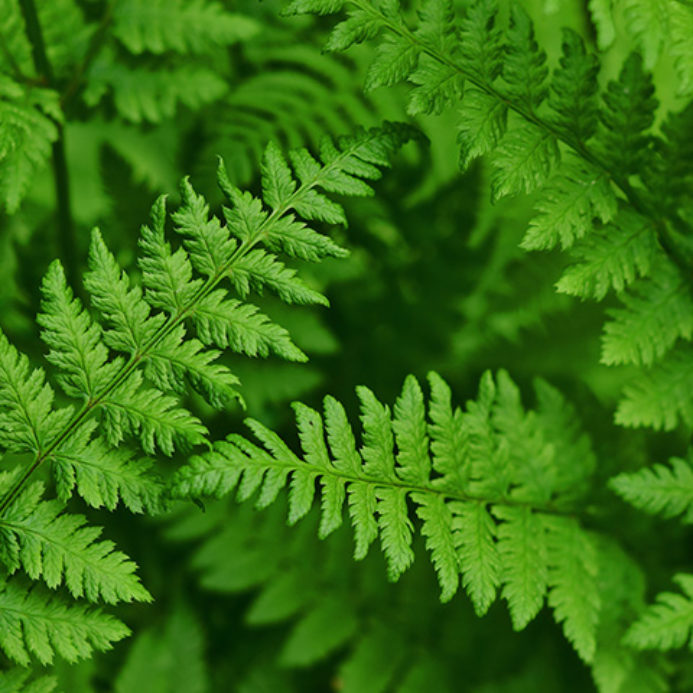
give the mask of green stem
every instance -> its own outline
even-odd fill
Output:
[[[70,185],[65,153],[65,135],[62,123],[56,123],[58,130],[58,137],[52,146],[52,162],[56,199],[56,220],[59,252],[68,281],[75,287],[79,286],[78,277],[77,247],[70,202]],[[27,37],[31,46],[33,60],[38,76],[43,79],[48,87],[55,88],[55,80],[53,70],[47,55],[46,48],[34,0],[18,0],[24,18]]]

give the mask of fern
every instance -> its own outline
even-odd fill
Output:
[[[413,134],[407,127],[389,124],[382,128],[324,144],[319,162],[306,149],[293,154],[296,176],[276,145],[268,147],[263,165],[263,200],[233,187],[220,166],[219,181],[232,206],[224,209],[226,225],[210,215],[208,205],[186,180],[182,184],[183,205],[172,217],[182,245],[173,250],[165,235],[166,209],[163,196],[153,206],[151,225],[142,228],[141,284],[134,283],[117,262],[98,230],[92,232],[88,271],[83,281],[93,310],[88,312],[69,287],[61,263],[53,262],[42,283],[41,336],[49,348],[47,359],[58,371],[56,382],[77,405],[55,406],[55,393],[42,369],[32,369],[27,358],[0,334],[0,443],[5,451],[31,456],[3,480],[0,523],[0,560],[11,575],[21,567],[32,580],[40,578],[52,589],[64,583],[73,595],[97,602],[148,601],[151,597],[134,573],[135,565],[109,541],[98,541],[99,529],[86,525],[85,517],[63,513],[63,504],[75,490],[92,506],[113,509],[120,500],[134,512],[156,512],[162,506],[162,481],[148,470],[150,461],[138,462],[123,440],[136,438],[149,455],[206,444],[206,427],[180,401],[193,387],[211,404],[224,409],[234,400],[238,381],[228,368],[216,362],[221,351],[207,347],[215,343],[254,356],[272,351],[288,358],[304,361],[306,357],[292,342],[285,331],[244,301],[252,290],[275,289],[286,302],[327,303],[323,296],[303,283],[280,259],[278,252],[315,261],[347,252],[298,218],[344,220],[342,208],[320,191],[364,195],[372,191],[361,179],[377,179],[390,154]],[[10,658],[25,664],[31,651],[43,662],[51,661],[54,649],[69,660],[84,656],[128,634],[124,626],[110,617],[24,592],[19,583],[7,582],[7,625],[0,643]],[[59,500],[43,500],[43,484],[29,481],[46,461],[53,470]],[[220,283],[228,278],[241,299],[230,299]],[[198,338],[187,335],[199,325]]]
[[[50,693],[55,690],[57,683],[54,677],[50,676],[42,676],[35,678],[31,678],[31,673],[18,667],[0,673],[0,690],[3,693]]]
[[[690,224],[682,218],[689,194],[678,185],[688,174],[677,162],[682,159],[689,109],[667,115],[667,128],[656,134],[652,129],[658,106],[651,75],[645,70],[639,53],[626,58],[618,75],[599,94],[599,62],[573,30],[563,30],[561,59],[552,71],[535,35],[532,21],[518,3],[476,0],[459,20],[446,0],[426,1],[413,27],[396,3],[386,5],[360,0],[343,3],[297,0],[287,7],[287,14],[317,13],[328,14],[347,8],[349,17],[335,28],[326,46],[340,52],[359,42],[378,37],[380,51],[367,76],[366,87],[411,82],[410,114],[437,112],[448,106],[459,108],[460,161],[465,168],[478,156],[488,157],[491,169],[491,192],[495,199],[510,195],[537,193],[536,212],[521,244],[528,250],[548,250],[560,245],[578,260],[557,283],[560,292],[601,299],[611,290],[621,292],[640,277],[650,277],[662,261],[672,284],[681,284],[682,311],[689,291],[686,276],[690,255],[685,238]],[[688,328],[669,327],[662,339],[656,317],[661,309],[660,299],[649,293],[650,284],[635,285],[633,295],[622,295],[626,306],[606,328],[604,362],[613,364],[627,362],[651,365],[663,359],[678,337],[689,340]],[[656,420],[672,420],[664,408],[656,415],[643,410],[641,416],[628,415],[630,425],[652,425]],[[666,12],[683,16],[691,10],[668,1]],[[626,389],[622,410],[639,407]],[[618,346],[635,335],[638,344]],[[658,369],[647,376],[659,380]],[[652,5],[635,1],[632,6]]]
[[[58,104],[58,97],[54,91],[37,87],[29,88],[19,84],[0,72],[0,121],[2,125],[0,132],[0,171],[0,200],[4,208],[10,213],[16,212],[37,170],[44,166],[51,153],[51,145],[59,137],[57,124],[62,118]]]
[[[173,51],[180,53],[204,53],[214,47],[230,45],[239,40],[248,38],[258,31],[258,25],[252,19],[225,11],[220,3],[201,0],[185,3],[180,0],[173,2],[144,2],[140,0],[127,0],[116,5],[113,18],[115,35],[132,53],[139,54],[148,51],[155,54]]]
[[[258,491],[258,507],[268,506],[284,486],[289,485],[289,520],[292,524],[308,513],[313,503],[316,479],[321,486],[321,538],[341,525],[343,504],[347,501],[355,536],[355,558],[362,559],[379,534],[390,580],[397,580],[414,559],[411,547],[414,528],[406,502],[413,502],[441,587],[441,599],[448,600],[457,592],[460,576],[478,614],[486,613],[499,588],[509,607],[515,629],[522,629],[539,612],[547,592],[556,616],[579,653],[587,662],[593,658],[599,603],[595,559],[588,560],[592,539],[568,513],[572,488],[588,478],[594,461],[588,449],[575,454],[585,443],[574,430],[565,430],[565,422],[546,411],[524,412],[517,389],[504,372],[495,381],[488,373],[482,380],[478,402],[470,402],[465,413],[451,409],[449,388],[436,374],[431,375],[430,427],[426,420],[423,394],[415,378],[408,378],[392,414],[367,388],[359,388],[364,445],[357,452],[354,436],[341,404],[326,397],[324,418],[303,404],[294,405],[304,458],[297,457],[275,434],[254,419],[247,422],[265,450],[233,433],[211,452],[195,457],[176,474],[171,488],[174,497],[221,496],[238,487],[238,499],[245,500]],[[580,446],[559,458],[549,440],[569,435]],[[542,405],[565,406],[556,392],[541,383]]]
[[[0,633],[0,645],[9,658],[22,665],[29,665],[31,654],[43,664],[51,663],[56,653],[68,661],[74,661],[89,656],[95,650],[101,651],[110,649],[112,643],[121,640],[129,634],[129,630],[119,620],[96,609],[65,602],[58,597],[45,595],[37,589],[29,590],[13,581],[3,581],[0,590],[0,619],[2,626]]]
[[[692,518],[693,498],[691,483],[693,476],[690,460],[671,458],[670,466],[658,465],[632,473],[623,473],[609,480],[611,488],[623,498],[637,508],[651,514],[659,514],[667,518],[681,516],[683,522],[690,523]],[[657,595],[656,602],[648,607],[630,627],[625,640],[628,644],[640,649],[654,649],[667,650],[681,647],[689,642],[693,623],[693,576],[679,572],[673,579],[683,591],[683,595],[670,592],[663,592]]]

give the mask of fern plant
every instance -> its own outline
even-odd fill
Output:
[[[455,18],[451,4],[444,1],[425,3],[413,29],[397,5],[363,2],[327,3],[317,0],[295,0],[286,10],[290,15],[310,12],[326,14],[348,8],[349,17],[334,29],[326,48],[339,52],[363,40],[381,36],[377,56],[365,80],[367,90],[407,80],[413,84],[409,102],[409,113],[435,113],[459,103],[460,163],[466,168],[476,157],[489,156],[492,165],[491,193],[494,198],[537,192],[536,213],[521,244],[528,250],[568,249],[576,261],[557,282],[559,292],[601,300],[611,289],[619,293],[625,307],[612,313],[603,336],[602,363],[647,366],[647,374],[626,387],[616,421],[627,426],[650,426],[669,430],[691,418],[690,403],[682,387],[680,399],[669,401],[665,393],[685,356],[690,335],[686,320],[692,309],[685,273],[691,258],[688,237],[690,220],[686,134],[690,127],[691,107],[667,114],[658,113],[652,78],[644,69],[640,54],[634,53],[625,60],[619,75],[599,95],[598,59],[587,50],[581,37],[571,29],[563,33],[563,56],[550,75],[545,53],[535,40],[532,21],[518,3],[509,9],[494,0],[473,2],[461,20]],[[660,133],[652,131],[655,115],[665,120]],[[668,313],[687,316],[662,323],[658,317]],[[692,13],[689,7],[676,7],[677,14]]]
[[[263,198],[257,198],[230,185],[220,162],[219,182],[232,206],[224,209],[225,225],[209,213],[209,207],[186,179],[182,185],[183,204],[171,217],[182,243],[175,251],[165,237],[166,203],[162,197],[153,206],[151,225],[142,227],[139,264],[143,280],[134,284],[117,262],[98,230],[93,231],[85,285],[94,313],[88,312],[67,284],[60,261],[53,262],[42,283],[43,305],[38,319],[59,386],[77,405],[54,405],[55,393],[42,369],[33,368],[4,335],[0,337],[0,427],[3,450],[20,457],[12,472],[3,473],[0,507],[1,560],[4,567],[0,645],[8,657],[25,666],[33,654],[42,663],[51,662],[55,653],[71,661],[106,648],[129,633],[126,626],[108,614],[31,588],[25,580],[8,577],[21,569],[31,581],[41,580],[52,590],[64,584],[73,596],[98,604],[152,599],[135,574],[135,565],[109,541],[97,541],[100,530],[87,524],[84,517],[63,512],[64,504],[76,491],[90,506],[113,509],[120,501],[134,512],[156,512],[162,506],[162,481],[125,441],[136,441],[148,456],[207,445],[207,429],[181,399],[192,387],[213,406],[227,408],[236,396],[237,377],[217,360],[221,352],[213,346],[255,356],[266,356],[271,350],[290,360],[306,359],[287,333],[245,300],[252,291],[272,290],[289,303],[326,303],[325,297],[301,281],[277,253],[314,261],[347,252],[327,237],[311,229],[303,220],[322,219],[343,223],[343,209],[320,190],[354,196],[371,193],[364,180],[378,178],[392,151],[412,135],[407,127],[389,123],[383,128],[323,144],[320,162],[305,149],[291,152],[295,175],[276,145],[267,147],[263,165]],[[51,468],[58,499],[44,499],[44,484],[35,475],[47,464]],[[221,282],[228,280],[239,299],[230,298]]]
[[[589,440],[575,423],[575,411],[556,390],[543,381],[536,382],[537,409],[525,411],[517,387],[504,371],[483,375],[477,400],[468,402],[464,410],[452,406],[449,386],[435,373],[428,374],[431,393],[427,406],[418,380],[408,376],[391,413],[367,387],[358,388],[363,429],[359,448],[342,404],[330,396],[324,399],[324,415],[300,403],[294,405],[302,454],[298,456],[273,432],[254,419],[245,421],[263,447],[235,433],[208,452],[195,456],[174,474],[170,491],[175,498],[222,497],[235,490],[239,501],[256,496],[255,506],[263,509],[275,501],[282,488],[288,487],[288,522],[292,525],[309,513],[315,501],[316,483],[320,489],[318,536],[324,539],[341,526],[345,504],[354,531],[354,558],[361,561],[379,536],[389,579],[396,582],[414,561],[413,539],[416,529],[421,533],[437,575],[442,602],[450,601],[462,584],[478,616],[485,615],[499,595],[507,602],[514,630],[523,630],[547,602],[579,656],[592,666],[594,679],[605,690],[617,690],[615,682],[647,673],[660,681],[662,676],[635,657],[624,657],[625,648],[614,639],[614,630],[623,632],[624,606],[602,605],[611,595],[607,580],[623,575],[637,576],[638,571],[609,539],[587,528],[592,521],[584,509],[596,462]],[[216,589],[239,580],[231,567],[217,567],[220,544],[233,541],[223,533],[200,552],[207,569],[206,585]],[[333,628],[347,617],[320,614]],[[642,609],[642,596],[635,591],[634,602]]]

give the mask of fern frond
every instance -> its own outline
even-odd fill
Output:
[[[17,501],[0,520],[0,559],[10,574],[15,573],[21,565],[32,580],[42,578],[49,587],[54,588],[64,583],[75,598],[85,596],[90,602],[149,601],[151,597],[134,572],[137,566],[121,552],[115,550],[111,541],[96,541],[102,530],[97,527],[87,527],[84,516],[63,513],[60,501],[43,500],[44,489],[40,481],[27,487]]]
[[[115,5],[113,20],[115,35],[131,53],[140,54],[146,51],[157,54],[169,51],[180,53],[205,53],[218,46],[227,46],[253,36],[260,28],[256,21],[248,17],[226,11],[220,3],[206,0],[196,0],[192,2],[161,0],[126,0]]]
[[[51,676],[41,676],[34,678],[31,677],[31,671],[18,667],[14,667],[8,670],[0,672],[0,693],[52,693],[55,689],[58,683],[55,677]]]
[[[167,455],[172,455],[176,447],[186,449],[205,442],[206,428],[199,419],[178,405],[177,399],[143,384],[143,378],[140,372],[135,372],[119,386],[114,388],[100,399],[105,435],[111,445],[117,445],[127,436],[138,436],[143,448],[148,454],[154,454],[157,448]]]
[[[105,651],[112,648],[112,644],[126,637],[130,631],[123,623],[97,609],[79,604],[69,604],[57,597],[44,595],[39,589],[28,590],[13,580],[3,580],[0,587],[0,645],[10,659],[25,667],[30,663],[32,654],[42,664],[50,664],[57,654],[70,662],[89,657],[94,650]]]
[[[693,351],[689,345],[683,345],[670,351],[663,360],[641,374],[624,388],[623,397],[618,406],[615,417],[616,423],[629,427],[649,426],[657,430],[673,430],[682,422],[689,426],[693,426],[693,392],[691,388],[693,381]]]
[[[163,690],[180,687],[191,693],[202,693],[209,689],[209,677],[204,657],[205,633],[198,619],[184,604],[176,605],[171,613],[166,615],[166,620],[161,627],[151,627],[138,634],[127,654],[126,660],[116,679],[113,689],[116,693],[128,693],[134,690]]]
[[[650,230],[650,221],[629,209],[620,209],[615,217],[602,231],[593,230],[588,237],[574,245],[570,251],[577,263],[568,267],[555,286],[559,292],[581,297],[591,297],[601,301],[612,290],[619,294],[640,278],[649,276],[653,266],[658,259],[663,258],[663,254]]]
[[[674,576],[674,580],[682,590],[683,594],[668,592],[662,592],[657,597],[657,601],[645,610],[627,632],[625,638],[626,643],[639,649],[652,649],[667,650],[681,647],[687,644],[692,648],[691,635],[693,627],[693,576],[681,573]]]
[[[132,67],[118,62],[105,50],[90,68],[89,84],[83,96],[89,106],[97,106],[107,94],[111,94],[117,112],[126,120],[132,123],[159,123],[174,116],[180,105],[195,109],[219,100],[228,90],[228,85],[216,72],[204,66],[193,64],[177,66],[164,71],[141,66]]]
[[[0,443],[7,450],[40,454],[53,431],[65,423],[72,413],[70,408],[53,409],[54,392],[45,379],[45,373],[40,369],[30,369],[28,358],[20,353],[10,344],[5,335],[0,332]]]
[[[659,514],[667,518],[683,515],[682,521],[686,523],[693,522],[693,470],[690,459],[670,458],[669,465],[659,464],[645,468],[633,473],[622,473],[611,479],[608,484],[619,496],[637,508],[651,514]]]
[[[10,573],[22,568],[33,580],[42,577],[51,588],[64,582],[74,595],[107,602],[150,598],[134,574],[134,565],[109,542],[97,541],[100,530],[85,525],[84,517],[62,513],[62,504],[75,490],[92,506],[114,509],[119,501],[135,512],[157,512],[163,505],[161,480],[151,472],[151,460],[138,460],[126,446],[114,451],[126,438],[138,438],[142,449],[153,456],[157,450],[169,455],[206,442],[206,428],[180,401],[192,385],[210,404],[224,407],[235,394],[236,377],[216,360],[220,352],[203,346],[203,341],[214,341],[255,356],[271,351],[296,360],[306,359],[285,331],[242,300],[228,299],[219,284],[227,278],[243,300],[251,290],[271,286],[288,301],[326,303],[321,293],[305,285],[271,249],[284,249],[289,255],[305,257],[308,243],[313,259],[345,253],[298,220],[322,218],[341,209],[324,193],[367,194],[371,190],[361,179],[376,180],[392,152],[414,134],[407,126],[391,125],[323,145],[320,162],[304,150],[296,154],[294,173],[276,147],[268,149],[263,185],[267,201],[236,190],[221,170],[218,182],[233,206],[224,210],[226,225],[209,216],[208,203],[183,181],[183,206],[172,218],[183,245],[172,251],[164,235],[166,211],[163,197],[154,204],[151,225],[142,228],[142,284],[134,283],[118,263],[97,229],[92,234],[85,285],[94,313],[88,313],[69,288],[59,262],[52,264],[44,280],[41,323],[51,362],[66,393],[80,402],[79,409],[54,407],[54,394],[41,369],[30,369],[29,361],[0,334],[0,445],[9,452],[32,453],[33,458],[6,483],[0,506],[3,562]],[[26,485],[46,461],[52,468],[60,501],[42,500],[42,484]],[[90,612],[63,607],[70,617],[85,624],[81,638],[86,642]],[[11,657],[24,657],[24,646],[17,639],[0,642]],[[124,630],[112,627],[96,644],[102,648]],[[75,653],[56,646],[59,653],[73,657],[88,650],[76,640]],[[40,658],[47,662],[53,652],[41,644]],[[187,332],[198,326],[201,340]],[[255,488],[251,480],[245,484],[249,493]],[[16,628],[29,627],[20,619]],[[34,636],[27,636],[30,650]]]
[[[58,94],[52,90],[22,86],[5,75],[0,73],[0,140],[0,202],[10,214],[16,212],[28,190],[29,186],[37,171],[45,165],[51,153],[51,146],[58,138],[58,124],[62,119]]]
[[[100,390],[112,376],[113,364],[107,366],[108,350],[101,340],[101,331],[98,325],[92,321],[79,299],[75,298],[68,284],[60,261],[56,260],[50,266],[43,280],[42,287],[43,300],[42,311],[37,317],[37,321],[44,329],[42,339],[50,348],[47,360],[61,371],[59,382],[67,394],[73,397],[85,396],[90,400],[96,391]]]
[[[116,449],[109,448],[101,438],[91,438],[97,422],[92,421],[90,425],[85,425],[50,457],[58,496],[63,501],[67,501],[75,490],[91,506],[96,508],[103,507],[113,511],[120,501],[132,512],[154,514],[162,507],[163,482],[151,471],[151,460],[135,458],[133,452],[123,447]]]
[[[651,76],[644,71],[641,57],[634,52],[625,62],[617,80],[610,82],[604,95],[605,108],[601,114],[603,126],[597,134],[596,147],[613,165],[623,175],[638,172],[647,161],[653,140],[648,131],[653,122],[657,103]]]
[[[622,297],[625,309],[610,310],[609,315],[613,319],[605,324],[602,342],[602,362],[608,365],[631,364],[649,366],[658,361],[669,351],[679,338],[689,341],[693,335],[693,300],[688,286],[679,273],[669,264],[653,272],[651,278],[639,281],[633,286],[632,293]]]
[[[414,377],[408,377],[393,413],[366,387],[358,388],[364,443],[357,451],[354,435],[340,404],[326,397],[324,420],[317,411],[300,404],[294,405],[303,456],[299,457],[274,433],[254,419],[246,422],[265,449],[234,433],[215,445],[213,451],[193,458],[175,474],[172,486],[173,497],[223,496],[238,487],[238,499],[245,500],[257,492],[259,508],[269,505],[285,485],[289,487],[289,523],[306,515],[314,501],[317,479],[321,490],[321,538],[339,526],[346,501],[355,533],[355,558],[363,558],[379,534],[390,580],[396,580],[413,562],[412,540],[415,526],[408,512],[408,501],[413,503],[442,588],[442,599],[450,599],[457,590],[460,577],[478,613],[487,611],[499,586],[509,606],[515,628],[523,628],[539,611],[547,594],[566,633],[586,662],[594,655],[599,598],[595,560],[588,559],[592,538],[563,509],[566,499],[582,491],[594,464],[587,441],[574,426],[572,410],[556,413],[565,406],[557,392],[539,384],[540,406],[536,412],[526,412],[508,375],[501,372],[495,381],[488,373],[482,381],[479,402],[470,402],[465,413],[450,408],[449,390],[439,376],[431,374],[432,396],[427,422],[423,394]],[[548,442],[554,438],[573,441],[562,448]],[[576,454],[558,457],[574,444]],[[553,555],[548,547],[558,543],[563,547]],[[580,580],[574,579],[575,565],[581,565]],[[546,470],[557,470],[544,479]]]

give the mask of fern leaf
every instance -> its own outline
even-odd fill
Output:
[[[116,110],[124,119],[133,123],[159,123],[174,116],[180,105],[195,109],[218,100],[228,91],[228,85],[216,72],[199,65],[184,65],[163,71],[140,66],[132,68],[103,52],[91,65],[89,83],[84,95],[87,105],[95,106],[101,102],[106,94],[111,93]]]
[[[421,532],[426,539],[426,547],[431,554],[431,559],[437,574],[441,588],[441,601],[446,602],[454,596],[458,589],[460,568],[463,564],[454,540],[453,531],[459,527],[453,514],[451,504],[447,504],[440,496],[432,497],[425,494],[419,494],[413,493],[412,498],[418,505],[416,512],[422,523]]]
[[[539,47],[535,39],[531,20],[520,5],[513,4],[511,11],[511,21],[502,73],[508,95],[520,102],[531,112],[538,107],[547,95],[546,79],[548,75],[548,69],[546,65],[546,55]]]
[[[49,384],[45,382],[45,373],[40,369],[30,370],[28,359],[14,348],[0,331],[0,442],[6,449],[19,452],[31,452],[39,454],[56,429],[60,427],[71,417],[71,408],[53,409],[54,393]]]
[[[682,346],[671,351],[660,363],[641,373],[638,378],[624,387],[622,399],[619,403],[615,418],[616,423],[629,427],[649,426],[657,430],[673,430],[681,422],[693,427],[693,392],[691,388],[693,381],[693,360],[690,348]]]
[[[47,162],[51,153],[51,146],[58,138],[58,123],[62,120],[58,94],[52,90],[32,88],[25,88],[4,75],[0,75],[0,121],[3,125],[0,131],[0,201],[10,215],[17,211],[35,175]]]
[[[555,286],[559,292],[582,297],[592,297],[601,301],[611,289],[619,293],[635,282],[638,277],[647,277],[660,252],[649,221],[628,208],[619,211],[615,219],[601,231],[594,230],[581,242],[575,243],[571,251],[577,262],[566,270]]]
[[[297,275],[296,270],[289,268],[272,254],[258,248],[251,251],[234,264],[233,273],[229,278],[234,288],[242,297],[246,297],[252,289],[261,294],[264,288],[268,287],[278,295],[284,302],[302,305],[309,304],[328,305],[328,301],[323,295],[307,286]]]
[[[509,128],[493,155],[494,174],[492,184],[492,190],[494,199],[519,193],[530,193],[543,185],[549,177],[559,157],[557,140],[549,133],[528,122],[521,121]]]
[[[497,26],[498,4],[497,0],[481,0],[471,5],[461,25],[461,51],[465,68],[484,84],[491,84],[501,73],[503,64],[504,52],[501,30]]]
[[[259,29],[259,25],[251,18],[225,11],[221,4],[204,0],[196,0],[192,2],[155,0],[128,0],[117,4],[114,13],[114,33],[132,54],[140,54],[146,51],[156,54],[172,51],[180,53],[205,53],[217,46],[226,46],[251,38]]]
[[[233,299],[226,299],[226,291],[218,288],[197,304],[191,316],[201,340],[207,344],[213,343],[223,349],[229,347],[234,351],[252,356],[266,356],[271,352],[291,361],[306,361],[307,357],[292,341],[287,330],[272,322],[253,305],[245,304]]]
[[[514,629],[521,630],[533,619],[542,607],[548,584],[548,550],[544,524],[541,518],[526,507],[512,507],[494,506],[494,514],[502,521],[497,527],[498,551],[503,569],[503,576],[502,596],[507,600]]]
[[[383,86],[391,86],[407,79],[416,67],[419,54],[422,50],[420,46],[398,36],[387,35],[378,48],[375,58],[366,77],[364,88],[368,91]]]
[[[116,446],[126,435],[138,435],[143,448],[148,454],[155,454],[156,447],[169,456],[173,454],[175,447],[188,448],[205,442],[206,429],[196,417],[180,407],[174,397],[163,395],[160,391],[142,385],[142,377],[140,372],[135,372],[124,383],[102,398],[101,403],[105,433],[110,443]]]
[[[256,505],[264,507],[275,499],[281,487],[288,486],[290,524],[309,513],[318,487],[321,495],[320,538],[340,526],[345,500],[354,530],[356,559],[361,559],[379,535],[390,580],[397,580],[415,559],[412,544],[415,527],[407,506],[412,502],[441,587],[441,599],[450,600],[462,582],[479,614],[487,612],[500,587],[517,630],[525,627],[540,609],[547,595],[556,617],[585,662],[593,657],[600,604],[596,587],[596,565],[589,537],[573,518],[557,509],[586,491],[586,479],[596,466],[588,443],[575,424],[573,411],[549,385],[538,383],[540,409],[526,413],[516,387],[504,372],[495,381],[489,373],[483,377],[478,402],[468,402],[466,413],[451,407],[449,387],[435,373],[429,376],[432,390],[428,424],[423,394],[414,377],[407,378],[392,415],[367,387],[358,387],[364,443],[359,451],[343,408],[334,398],[325,397],[324,416],[303,404],[294,404],[302,453],[299,458],[281,438],[254,419],[246,422],[265,449],[233,433],[211,451],[195,457],[175,474],[170,491],[175,498],[225,495],[236,488],[239,501],[257,493]]]
[[[415,115],[419,113],[440,113],[450,103],[459,99],[463,90],[463,81],[459,72],[454,66],[440,63],[425,52],[418,51],[416,68],[409,76],[409,81],[415,85],[410,97],[407,109],[410,114]],[[420,22],[414,34],[424,46],[432,46],[439,50],[445,50],[451,45],[450,28],[455,22],[452,4],[447,0],[437,0],[425,4],[420,11]]]
[[[652,649],[667,650],[681,647],[687,643],[692,647],[690,640],[693,627],[693,576],[686,574],[676,574],[673,580],[682,588],[684,595],[665,591],[659,594],[655,603],[649,606],[628,631],[625,638],[626,643],[639,649]]]
[[[130,287],[130,281],[125,271],[121,269],[105,243],[99,230],[95,229],[92,233],[89,255],[89,272],[85,273],[84,283],[94,305],[110,329],[103,331],[104,340],[111,348],[129,353],[134,353],[143,348],[146,342],[150,340],[163,321],[163,314],[150,319],[150,308],[143,299],[140,287]]]
[[[597,89],[597,78],[599,63],[595,55],[586,52],[583,41],[579,35],[570,29],[563,29],[562,52],[559,69],[554,72],[551,81],[551,90],[548,103],[556,114],[555,123],[567,136],[581,142],[587,141],[596,131],[598,116]]]
[[[12,580],[3,582],[0,586],[0,646],[10,659],[24,666],[29,665],[31,654],[43,664],[51,664],[56,653],[70,662],[89,657],[94,650],[103,651],[111,649],[113,643],[125,638],[130,632],[126,626],[113,617],[93,608],[66,603],[55,596],[45,596],[37,589],[28,591]]]
[[[204,350],[201,342],[196,339],[185,339],[185,328],[180,325],[172,331],[154,347],[149,350],[145,367],[145,375],[154,386],[164,392],[172,391],[182,395],[186,392],[188,383],[204,397],[206,401],[216,408],[222,409],[239,396],[234,388],[241,381],[225,366],[215,362],[221,353],[216,350]]]
[[[61,371],[59,381],[69,396],[91,399],[112,376],[113,368],[106,366],[109,352],[101,340],[101,331],[83,308],[79,299],[74,298],[71,290],[67,284],[64,272],[60,262],[56,260],[49,267],[42,284],[43,301],[42,305],[43,311],[36,320],[44,328],[42,339],[51,349],[46,358]]]
[[[288,666],[305,666],[325,657],[330,652],[342,645],[352,636],[358,626],[353,610],[349,605],[340,600],[328,597],[318,603],[299,620],[294,627],[280,654],[280,662]]]
[[[624,175],[638,172],[649,157],[652,138],[647,132],[653,122],[657,102],[653,95],[654,89],[651,76],[644,72],[641,57],[634,53],[625,62],[617,80],[609,83],[604,98],[606,108],[601,111],[603,126],[596,137],[599,149],[611,164],[613,169],[620,171]]]
[[[633,292],[621,297],[626,309],[609,310],[612,320],[606,323],[602,340],[602,362],[608,365],[632,364],[649,366],[664,356],[680,337],[689,341],[693,333],[693,301],[690,296],[688,286],[684,285],[680,273],[665,265],[649,279],[641,280],[633,287]]]
[[[679,458],[671,458],[668,466],[660,464],[645,468],[634,473],[623,473],[609,480],[609,486],[626,501],[639,509],[651,514],[659,514],[667,518],[683,515],[683,521],[689,523],[693,521],[693,469],[690,461]]]
[[[411,547],[413,536],[413,525],[409,517],[407,506],[407,493],[404,489],[378,488],[375,493],[378,501],[379,527],[382,547],[386,558],[388,578],[392,581],[396,581],[410,566],[414,560],[414,554]],[[434,547],[438,548],[438,543],[433,543]],[[437,550],[434,555],[438,555]]]
[[[460,164],[463,169],[467,169],[473,160],[495,150],[505,133],[507,126],[507,105],[478,89],[467,87],[461,107],[458,142],[460,146]]]
[[[576,650],[584,661],[589,662],[593,660],[597,645],[596,635],[600,609],[600,586],[597,580],[598,566],[596,552],[588,536],[579,526],[575,520],[567,518],[548,517],[544,519],[547,534],[548,558],[549,567],[548,580],[550,587],[548,602],[554,609],[557,622],[562,623],[566,638],[573,643]]]
[[[162,625],[151,627],[138,633],[128,652],[123,666],[118,673],[113,689],[115,693],[127,693],[134,690],[143,689],[154,691],[181,688],[192,693],[204,693],[209,687],[209,675],[205,666],[204,651],[205,641],[203,628],[194,614],[184,604],[175,604]]]
[[[399,453],[397,454],[398,474],[403,480],[413,483],[426,482],[430,476],[431,464],[429,456],[426,414],[423,393],[420,386],[415,378],[409,376],[405,381],[401,396],[396,400],[392,425]]]
[[[568,248],[591,231],[593,227],[593,218],[598,217],[603,222],[610,222],[616,213],[617,207],[616,198],[610,186],[610,182],[603,172],[583,163],[574,157],[563,164],[552,181],[543,189],[536,207],[538,214],[534,216],[522,242],[522,247],[528,250],[540,250],[551,249],[560,244],[562,249]]]
[[[14,667],[6,671],[0,672],[0,693],[52,693],[57,685],[57,681],[55,677],[51,676],[41,676],[37,678],[31,678],[31,672],[25,669],[17,667]]]
[[[237,242],[229,236],[229,229],[223,228],[216,217],[209,218],[209,207],[203,196],[196,193],[187,177],[181,185],[182,207],[173,214],[176,232],[184,237],[184,246],[190,255],[190,261],[197,271],[206,276],[216,276],[230,260],[237,248]],[[218,170],[221,181],[225,174],[222,161]]]
[[[454,516],[452,525],[463,584],[471,600],[477,615],[481,616],[485,614],[495,600],[497,591],[501,580],[501,561],[496,542],[496,526],[485,504],[480,502],[453,504]]]
[[[94,425],[84,426],[82,431],[61,445],[52,455],[53,470],[59,498],[63,501],[68,500],[75,489],[90,506],[97,508],[104,507],[113,511],[120,500],[131,512],[155,514],[162,505],[163,483],[151,470],[151,461],[144,459],[134,459],[132,452],[124,448],[114,450],[108,448],[100,438],[89,440]]]
[[[388,479],[394,479],[395,460],[393,451],[394,443],[393,433],[390,424],[390,408],[381,403],[370,389],[364,386],[357,387],[357,392],[361,405],[361,420],[363,427],[363,444],[360,453],[364,461],[364,471],[377,478]]]
[[[202,284],[201,279],[192,280],[193,271],[191,263],[183,247],[172,253],[170,244],[166,242],[164,230],[166,215],[166,205],[165,196],[160,196],[153,206],[151,213],[152,226],[143,226],[138,244],[143,253],[138,259],[138,264],[142,272],[145,291],[145,300],[153,307],[162,309],[171,314],[176,314],[186,305],[190,303]],[[187,197],[184,210],[192,201]],[[186,185],[183,190],[189,190]]]
[[[0,521],[0,533],[2,537],[2,561],[11,574],[21,566],[32,579],[42,578],[49,587],[55,588],[64,582],[74,597],[84,597],[93,602],[116,603],[120,601],[150,601],[151,597],[134,573],[137,566],[122,553],[114,550],[114,544],[109,541],[96,541],[102,529],[95,527],[87,527],[84,516],[61,513],[62,503],[42,500],[43,484],[36,483],[28,487]]]

